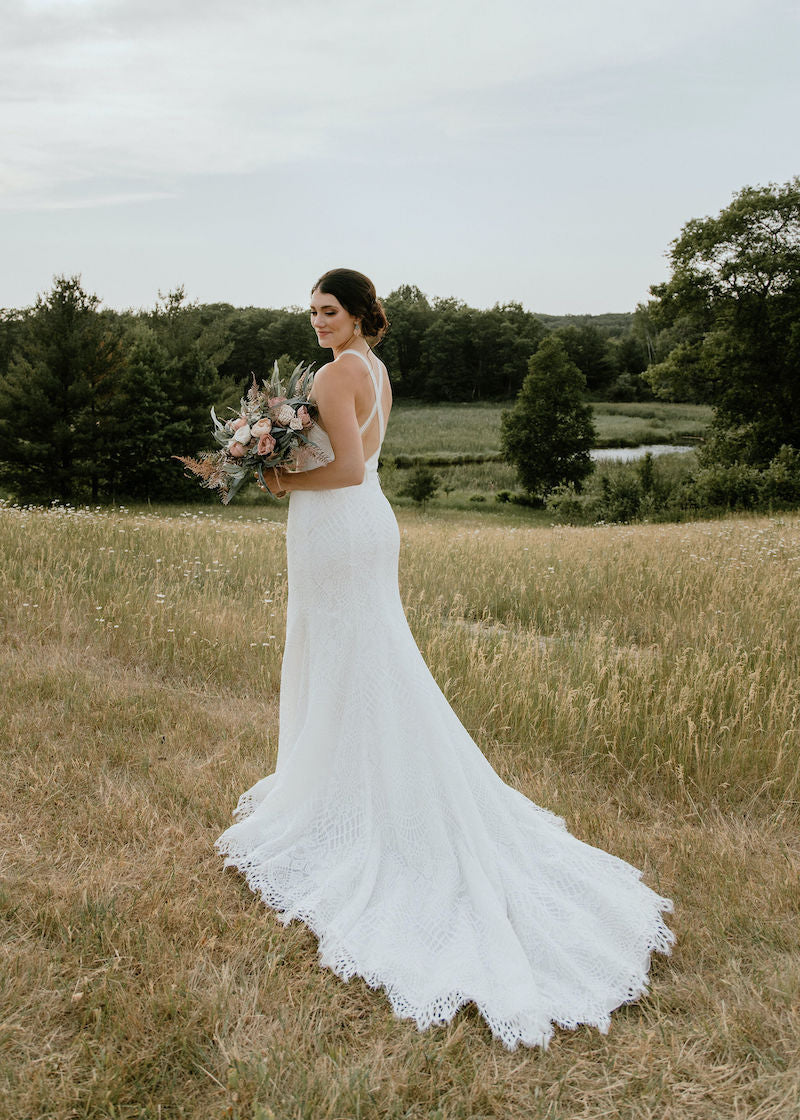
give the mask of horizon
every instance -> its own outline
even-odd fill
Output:
[[[444,295],[421,292],[432,305],[435,300],[456,300],[473,310],[487,311],[510,304],[519,304],[525,312],[538,317],[553,318],[596,318],[635,314],[636,308],[629,310],[610,310],[599,312],[557,312],[537,310],[526,306],[521,300],[510,299],[480,306],[472,304],[455,294]],[[84,291],[97,297],[102,309],[112,311],[118,314],[145,314],[153,311],[158,300],[170,294],[162,289],[157,293],[153,304],[136,306],[112,306],[103,298],[101,293],[89,291],[84,285],[80,274],[76,273],[55,274],[51,279],[49,287],[37,293],[36,299],[47,295],[56,279],[61,275],[69,277],[78,276]],[[217,306],[229,306],[235,311],[251,310],[280,311],[294,313],[306,313],[308,309],[298,304],[267,305],[263,304],[235,304],[228,300],[193,300],[188,292],[185,296],[186,306],[212,307]],[[385,300],[401,287],[406,286],[420,287],[407,281],[401,283],[385,294],[378,292],[378,299]],[[14,307],[0,307],[1,311],[26,311],[35,305],[35,298],[30,304]],[[175,290],[184,286],[178,284]]]

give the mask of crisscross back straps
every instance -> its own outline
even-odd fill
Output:
[[[373,384],[375,395],[375,402],[369,415],[360,428],[360,433],[363,435],[376,412],[378,413],[380,434],[379,445],[382,441],[385,433],[385,429],[381,398],[381,389],[371,363],[364,354],[357,350],[353,349],[349,349],[341,353],[349,353],[356,354],[366,365],[370,375]]]

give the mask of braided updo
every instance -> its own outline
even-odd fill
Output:
[[[371,280],[363,274],[353,270],[340,268],[327,271],[313,286],[312,292],[317,291],[334,296],[346,311],[360,321],[362,334],[367,338],[381,340],[389,325],[383,306],[377,296],[375,287]]]

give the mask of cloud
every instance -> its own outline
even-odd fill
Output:
[[[401,136],[408,155],[427,148],[433,158],[449,145],[460,150],[500,131],[511,132],[552,109],[552,98],[536,96],[536,89],[668,55],[691,37],[718,35],[719,0],[603,0],[568,0],[556,6],[539,0],[407,0],[402,4],[373,0],[231,0],[224,5],[208,0],[35,0],[11,2],[3,10],[4,34],[0,55],[0,97],[2,101],[0,203],[5,209],[91,205],[93,199],[126,201],[173,195],[191,176],[249,173],[280,164],[335,160],[349,152],[380,151],[384,136]],[[724,6],[728,31],[757,10],[755,0],[732,0]]]

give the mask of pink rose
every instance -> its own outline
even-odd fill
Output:
[[[312,423],[312,419],[306,405],[301,405],[297,411],[297,416],[300,420],[303,428],[309,427]]]
[[[263,418],[251,426],[251,435],[259,440],[262,436],[271,432],[272,424],[271,420],[268,418]]]
[[[232,431],[235,431],[247,423],[246,419],[242,417],[238,417],[228,422],[230,427]]]
[[[232,443],[228,445],[228,451],[231,456],[237,458],[245,456],[247,452],[247,449],[245,445],[234,440]]]
[[[268,400],[268,407],[273,408],[284,401],[287,398],[277,397],[269,397]]]
[[[268,455],[275,449],[275,439],[267,432],[259,437],[257,449],[258,455]]]

